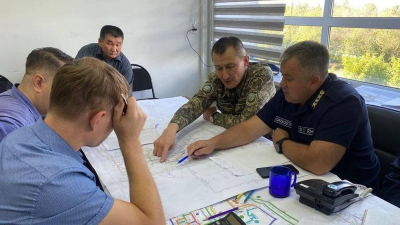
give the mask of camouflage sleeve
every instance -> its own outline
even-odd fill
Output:
[[[198,93],[193,96],[188,102],[178,109],[178,111],[174,115],[170,123],[177,123],[179,127],[179,131],[191,123],[195,120],[216,100],[217,93],[216,79],[219,79],[215,75],[215,73],[211,73],[201,89],[200,89]]]
[[[275,92],[275,87],[273,79],[273,74],[269,66],[263,65],[262,67],[261,65],[251,69],[248,73],[252,73],[252,77],[250,78],[248,83],[248,87],[244,87],[243,92],[242,98],[247,98],[242,100],[246,104],[244,109],[241,114],[237,115],[228,114],[224,113],[219,113],[214,115],[214,124],[221,126],[227,129],[237,124],[247,120],[253,116],[274,96]]]

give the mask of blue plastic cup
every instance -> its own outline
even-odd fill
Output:
[[[270,169],[269,185],[269,193],[273,196],[279,198],[284,198],[289,196],[290,194],[290,188],[295,186],[296,181],[297,177],[297,174],[287,167],[283,166],[275,166]],[[292,175],[294,175],[294,179],[292,184],[291,185]]]

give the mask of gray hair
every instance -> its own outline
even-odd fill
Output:
[[[281,63],[287,61],[292,58],[296,57],[298,61],[303,68],[309,72],[318,72],[320,77],[324,78],[328,75],[329,59],[329,53],[326,47],[319,43],[312,41],[303,41],[293,45],[289,47],[281,54],[280,61]]]

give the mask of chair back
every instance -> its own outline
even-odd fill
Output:
[[[133,81],[132,90],[133,92],[138,91],[151,90],[152,92],[153,99],[155,99],[156,98],[154,92],[152,81],[151,77],[148,71],[143,67],[137,64],[131,64],[133,72],[134,79]]]
[[[396,158],[400,156],[400,139],[397,132],[400,127],[400,111],[395,110],[378,106],[371,105],[367,105],[369,117],[371,128],[371,134],[374,146],[375,153],[378,157],[381,164],[380,183],[382,183],[384,176],[390,172],[390,165]]]
[[[5,77],[1,75],[0,76],[0,93],[1,93],[7,90],[12,88],[13,84]]]

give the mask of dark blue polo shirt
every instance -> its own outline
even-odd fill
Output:
[[[273,98],[261,109],[257,115],[266,125],[273,129],[280,128],[286,130],[289,134],[292,141],[308,145],[314,140],[324,141],[334,143],[346,147],[346,151],[340,162],[330,171],[342,179],[346,179],[354,183],[362,184],[377,190],[378,175],[380,170],[380,165],[376,155],[374,153],[369,120],[367,110],[364,99],[360,95],[350,84],[340,80],[333,74],[329,74],[322,86],[316,92],[304,105],[288,103],[285,99],[283,92],[280,89]]]
[[[126,79],[130,85],[132,85],[133,79],[133,73],[131,65],[129,61],[125,55],[122,52],[115,58],[107,60],[103,57],[100,46],[96,43],[92,43],[82,47],[78,52],[75,58],[78,59],[78,58],[89,57],[94,57],[103,61],[112,66],[120,72]]]
[[[400,157],[398,157],[391,165],[391,173],[387,174],[384,179],[383,183],[382,192],[382,198],[387,201],[398,207],[400,207]]]

